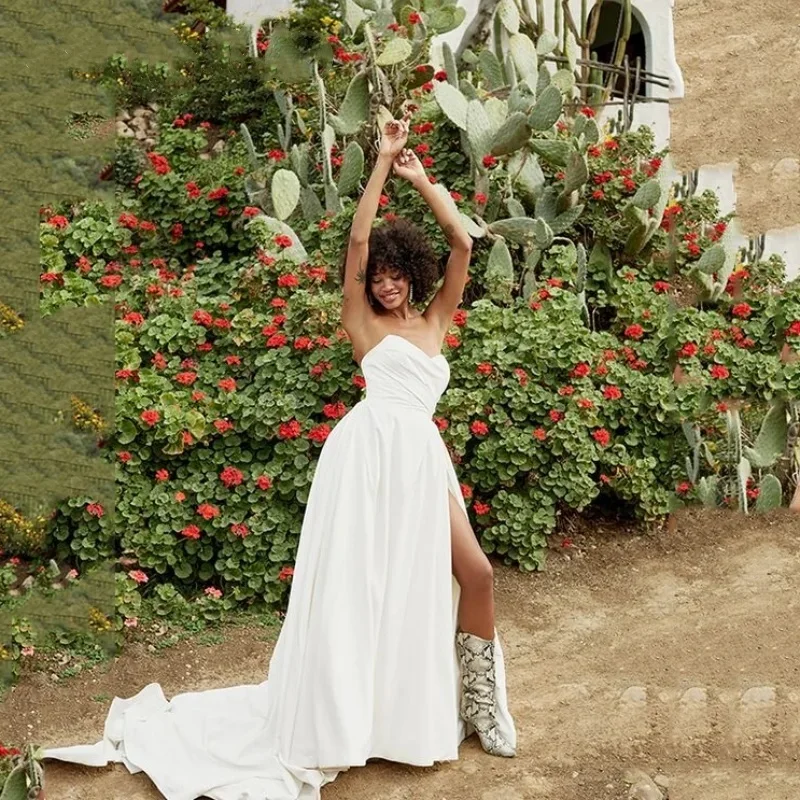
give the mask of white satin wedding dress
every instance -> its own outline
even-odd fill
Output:
[[[457,477],[432,415],[450,377],[445,356],[430,357],[407,339],[391,333],[365,355],[362,365],[367,384],[366,397],[341,419],[321,450],[302,526],[288,608],[265,682],[180,694],[167,701],[158,683],[149,684],[133,697],[112,702],[100,743],[45,749],[45,757],[97,766],[120,761],[132,772],[145,771],[167,800],[316,800],[322,787],[340,772],[374,757],[421,766],[458,758],[458,745],[473,729],[459,718],[460,672],[455,647],[459,586],[452,575],[448,490],[466,512]],[[503,652],[495,634],[496,714],[500,733],[514,747],[516,731],[507,706]]]

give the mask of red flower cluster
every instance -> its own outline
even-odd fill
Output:
[[[293,419],[288,422],[280,424],[278,432],[278,437],[282,439],[294,439],[299,437],[302,431],[301,425],[298,421]]]
[[[196,508],[196,513],[207,521],[215,518],[220,515],[220,511],[218,507],[208,503],[202,503]]]
[[[741,318],[746,319],[751,315],[753,310],[751,306],[745,302],[734,305],[731,311],[732,315]]]
[[[278,579],[284,582],[289,581],[292,577],[294,573],[294,569],[290,566],[284,566],[280,571],[278,575]]]
[[[55,215],[48,219],[46,223],[57,229],[63,229],[68,226],[69,222],[66,216],[60,215]]]
[[[435,124],[430,121],[419,123],[412,126],[413,132],[419,135],[423,135],[432,132],[435,128]]]
[[[489,428],[487,424],[483,421],[475,420],[470,424],[470,430],[474,435],[479,436],[483,436],[489,433]]]
[[[228,488],[239,485],[243,482],[244,476],[240,470],[232,466],[226,466],[219,475],[220,479],[224,485]]]
[[[589,364],[584,362],[581,362],[574,367],[569,374],[570,374],[570,377],[577,378],[581,378],[589,376],[591,372],[591,368]]]
[[[191,524],[183,528],[180,533],[186,538],[198,540],[201,536],[201,529],[197,525]]]
[[[307,438],[320,444],[324,442],[331,433],[331,427],[326,423],[321,423],[310,430],[307,435]]]
[[[730,371],[723,365],[715,364],[710,367],[710,373],[713,378],[718,380],[722,380],[727,379],[730,375]]]
[[[642,326],[638,324],[634,324],[627,326],[624,330],[624,337],[627,338],[637,340],[641,339],[644,334],[644,330]]]
[[[323,406],[323,415],[330,419],[338,419],[344,416],[347,412],[347,407],[340,401],[335,403],[329,403]]]
[[[148,152],[147,156],[156,173],[162,175],[169,173],[171,170],[169,163],[166,157],[160,154],[153,152]]]
[[[150,427],[154,426],[160,419],[160,411],[153,409],[149,410],[146,410],[141,413],[140,417],[144,423]]]

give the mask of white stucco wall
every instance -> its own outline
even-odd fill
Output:
[[[227,0],[227,10],[229,15],[238,22],[252,26],[260,24],[263,19],[282,15],[292,7],[292,0]]]

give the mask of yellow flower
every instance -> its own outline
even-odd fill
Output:
[[[331,26],[331,29],[334,34],[338,34],[341,28],[341,22],[335,20]]]
[[[320,21],[325,27],[327,27],[333,23],[334,21],[331,17],[327,16],[323,17]]]

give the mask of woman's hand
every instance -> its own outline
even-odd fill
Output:
[[[407,180],[413,184],[426,179],[426,173],[419,159],[414,151],[408,148],[404,148],[396,157],[393,163],[393,170],[396,175]]]
[[[380,155],[389,157],[393,159],[402,151],[406,144],[409,132],[409,124],[408,122],[412,113],[408,110],[401,120],[391,120],[385,124],[380,143]]]

